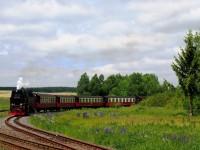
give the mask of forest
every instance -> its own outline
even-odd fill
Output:
[[[149,96],[157,93],[175,89],[175,87],[170,83],[166,80],[161,84],[158,79],[158,78],[155,74],[151,74],[133,73],[129,75],[120,75],[122,74],[111,75],[105,79],[104,80],[104,75],[99,75],[99,77],[96,73],[90,80],[88,75],[86,74],[88,73],[84,73],[81,77],[78,83],[77,90],[78,94],[81,95],[90,95],[95,96],[97,95],[104,96],[108,95],[113,96]]]

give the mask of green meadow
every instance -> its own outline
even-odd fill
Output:
[[[29,122],[39,128],[56,132],[72,137],[98,144],[110,147],[114,149],[127,150],[133,149],[140,150],[157,150],[182,149],[186,150],[191,149],[200,149],[200,117],[197,116],[190,118],[187,115],[187,111],[180,109],[171,109],[163,107],[150,107],[138,105],[126,108],[125,107],[113,108],[84,109],[65,111],[67,112],[51,113],[37,115],[33,115],[30,119]]]

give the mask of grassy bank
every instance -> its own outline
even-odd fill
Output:
[[[136,150],[151,149],[153,150],[158,149],[200,149],[200,145],[198,144],[200,141],[200,117],[194,117],[189,119],[185,110],[179,109],[173,109],[157,107],[134,106],[127,108],[110,108],[90,109],[74,110],[53,114],[49,113],[41,115],[36,115],[31,117],[30,122],[34,125],[40,128],[57,132],[73,137],[99,144],[111,147],[117,149],[138,149]]]

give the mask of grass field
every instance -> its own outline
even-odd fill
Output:
[[[0,91],[0,110],[5,110],[9,109],[9,100],[11,92],[9,91]],[[0,112],[0,118],[4,117],[9,114],[8,113],[7,111],[5,112]]]
[[[1,90],[0,91],[0,97],[3,98],[4,97],[5,98],[9,98],[11,94],[11,91]]]
[[[9,107],[9,103],[10,93],[11,95],[10,91],[0,91],[0,110],[4,109],[8,109]]]
[[[155,107],[134,106],[127,108],[105,108],[93,109],[71,110],[66,112],[62,112],[54,114],[50,113],[34,116],[31,117],[30,122],[34,125],[40,128],[57,132],[73,137],[110,147],[117,149],[126,150],[124,149],[130,150],[134,149],[139,150],[164,150],[175,149],[177,150],[182,149],[186,150],[191,149],[200,149],[200,117],[196,116],[188,119],[187,112],[181,109],[179,110]]]

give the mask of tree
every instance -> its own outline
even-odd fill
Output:
[[[179,83],[186,97],[188,97],[189,101],[189,115],[192,116],[193,114],[193,100],[194,96],[198,93],[198,87],[199,79],[200,67],[198,53],[198,48],[195,39],[198,39],[194,36],[198,36],[196,35],[198,34],[194,35],[190,30],[189,32],[185,38],[185,48],[181,48],[181,51],[175,59],[173,63],[172,64],[172,68],[175,72],[178,78]]]
[[[112,94],[110,95],[121,96],[128,96],[129,81],[129,78],[128,77],[124,78],[124,79],[120,81],[118,85],[112,89],[110,93]]]
[[[90,95],[89,88],[89,82],[90,84],[89,78],[87,74],[88,73],[84,73],[83,75],[82,73],[80,80],[79,79],[77,89],[78,95]]]
[[[103,88],[105,92],[106,95],[110,95],[113,88],[117,86],[123,77],[119,74],[115,74],[117,75],[111,75],[104,81]]]
[[[173,84],[172,84],[166,80],[165,79],[162,85],[162,92],[168,91],[172,91],[176,90],[176,89]]]
[[[101,85],[101,83],[96,73],[92,78],[89,85],[89,89],[92,96],[96,96],[100,95]]]
[[[160,90],[161,88],[158,78],[155,74],[145,74],[142,76],[143,84],[143,95],[145,96],[149,96],[156,93],[162,91]]]
[[[144,90],[143,92],[144,87],[143,83],[142,74],[140,73],[134,73],[129,76],[130,80],[130,84],[128,85],[130,85],[128,89],[128,95],[131,96],[143,96],[144,94]]]
[[[99,77],[100,85],[100,90],[99,95],[102,96],[106,96],[107,94],[105,87],[104,80],[104,76],[102,73]]]

